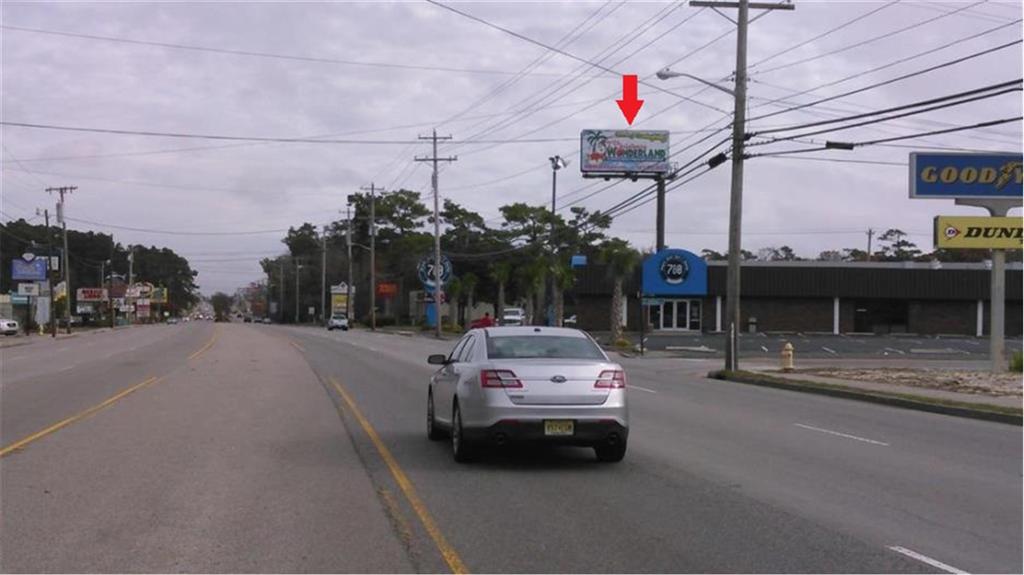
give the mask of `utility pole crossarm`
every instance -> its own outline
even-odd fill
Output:
[[[740,8],[740,2],[730,1],[718,1],[696,0],[692,0],[688,3],[693,7],[722,8]],[[794,10],[796,6],[791,3],[777,3],[755,2],[747,3],[749,9],[770,10]]]

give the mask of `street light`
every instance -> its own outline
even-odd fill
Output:
[[[710,87],[726,93],[732,96],[735,96],[735,91],[688,73],[678,72],[674,72],[668,68],[664,68],[656,73],[657,78],[664,80],[679,77],[685,77],[696,81]]]
[[[732,170],[729,219],[729,245],[726,293],[727,342],[725,353],[725,370],[738,370],[738,335],[740,328],[739,298],[740,294],[740,268],[743,178],[744,146],[746,138],[745,129],[746,87],[746,2],[740,2],[741,24],[738,35],[741,48],[737,50],[737,62],[735,78],[735,89],[732,90],[690,74],[670,71],[667,67],[656,74],[659,79],[665,80],[676,77],[686,77],[733,96],[734,100],[734,116],[732,124],[733,130],[731,155],[732,161]],[[716,158],[720,162],[725,158]]]
[[[300,317],[300,281],[299,279],[301,270],[304,266],[300,263],[296,262],[296,296],[295,319],[295,323],[298,324]]]
[[[570,162],[557,155],[548,158],[552,168],[551,222],[550,240],[552,256],[554,256],[555,242],[555,220],[556,204],[557,174],[559,170],[568,166]],[[547,286],[547,297],[548,313],[546,314],[548,319],[547,325],[551,325],[560,326],[561,318],[554,317],[554,304],[553,300],[555,291],[557,288],[554,284],[554,278],[549,274],[546,284]]]

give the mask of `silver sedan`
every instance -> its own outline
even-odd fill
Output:
[[[620,462],[625,455],[629,428],[625,372],[620,365],[611,361],[591,337],[576,329],[526,326],[472,329],[460,339],[449,355],[430,355],[428,363],[441,366],[430,378],[427,402],[427,430],[429,439],[439,440],[449,435],[455,461],[468,461],[484,444],[501,445],[508,442],[529,441],[593,447],[599,461]]]

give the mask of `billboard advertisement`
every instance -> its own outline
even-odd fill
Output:
[[[150,298],[153,303],[167,303],[168,299],[168,292],[167,288],[162,287],[152,288],[152,290]]]
[[[348,295],[345,293],[332,293],[331,298],[331,309],[332,313],[343,313],[347,312]]]
[[[1024,221],[1019,217],[984,217],[962,216],[936,216],[935,221],[935,247],[950,249],[1020,249],[1024,246]]]
[[[30,260],[26,260],[21,258],[14,258],[11,263],[12,268],[12,279],[16,281],[41,281],[46,279],[47,267],[46,259],[42,258],[34,258]]]
[[[669,147],[669,131],[613,130],[582,130],[581,135],[581,170],[582,174],[664,174],[671,171]]]
[[[1022,154],[968,153],[915,153],[910,154],[910,171],[909,194],[911,198],[948,199],[1021,199],[1024,188],[1024,172],[1022,168]]]
[[[76,291],[77,301],[82,302],[99,302],[106,301],[107,297],[107,290],[104,288],[78,288]]]

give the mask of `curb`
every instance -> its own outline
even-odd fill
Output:
[[[997,411],[950,405],[933,402],[923,396],[906,396],[864,391],[849,387],[823,383],[778,378],[766,375],[743,372],[727,372],[723,370],[708,372],[707,378],[822,395],[947,415],[1021,426],[1023,417],[1020,413],[1014,415]]]

